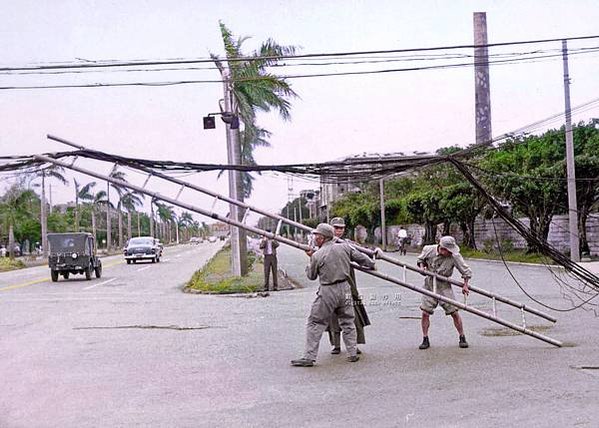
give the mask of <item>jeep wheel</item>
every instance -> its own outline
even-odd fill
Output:
[[[102,266],[100,262],[95,268],[95,274],[96,278],[100,278],[102,274]]]
[[[86,280],[91,280],[92,268],[91,264],[84,270]]]
[[[54,270],[51,270],[51,278],[52,282],[57,282],[58,280],[59,275],[58,271]]]
[[[156,262],[159,263],[160,261],[160,257],[156,257]]]
[[[131,260],[129,259],[126,260],[127,264],[131,264]]]
[[[157,261],[157,257],[153,257],[151,260],[151,263],[155,263]]]
[[[63,275],[64,279],[68,279],[69,277],[69,272],[67,272],[63,273]]]

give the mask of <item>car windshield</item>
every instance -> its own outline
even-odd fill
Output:
[[[129,245],[135,246],[144,245],[149,245],[149,246],[153,245],[153,239],[151,238],[132,238],[129,243]]]

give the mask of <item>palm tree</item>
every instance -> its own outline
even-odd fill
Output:
[[[166,238],[166,231],[165,229],[168,225],[169,242],[173,241],[172,240],[172,232],[170,226],[171,222],[172,222],[176,219],[176,215],[173,207],[156,201],[156,205],[158,209],[157,213],[162,222],[164,232],[162,237]]]
[[[80,190],[78,196],[80,200],[86,201],[91,204],[92,232],[95,240],[97,239],[97,226],[96,215],[97,207],[103,205],[108,205],[109,203],[107,197],[106,191],[102,190],[94,194],[93,189],[96,186],[97,182],[91,182],[84,185]]]
[[[131,216],[131,212],[135,211],[136,207],[142,205],[142,201],[143,195],[133,191],[128,191],[122,195],[119,202],[122,207],[127,210],[127,238],[129,241],[132,237]],[[139,216],[138,218],[138,229],[139,227]]]
[[[63,184],[68,186],[68,182],[64,176],[64,168],[55,165],[49,167],[43,168],[37,171],[32,174],[32,180],[41,177],[41,202],[40,217],[41,227],[43,256],[47,257],[48,253],[47,232],[47,215],[46,208],[45,185],[46,177],[57,179]]]
[[[183,231],[184,229],[184,235],[183,239],[186,241],[190,239],[189,233],[189,229],[193,226],[194,222],[192,214],[186,211],[183,211],[179,217],[177,227],[182,229]]]
[[[283,46],[271,39],[263,42],[259,50],[249,55],[244,54],[241,49],[242,45],[248,38],[243,36],[234,41],[233,33],[221,21],[219,23],[227,59],[249,58],[248,60],[228,62],[229,74],[220,58],[214,54],[210,55],[223,76],[230,75],[233,86],[232,90],[233,98],[233,112],[238,115],[244,126],[238,139],[240,142],[241,164],[251,165],[253,161],[253,151],[255,147],[269,145],[266,139],[271,134],[256,125],[256,115],[258,111],[268,112],[273,109],[277,111],[285,121],[290,119],[290,105],[289,98],[298,97],[285,80],[268,72],[267,68],[277,64],[282,56],[293,55],[296,48],[292,46]],[[252,189],[250,173],[242,173],[242,194],[247,198],[251,193]]]
[[[79,184],[75,178],[73,178],[73,181],[75,189],[75,210],[74,214],[75,220],[75,232],[79,232],[80,225],[79,218],[79,194],[81,189]]]
[[[110,250],[112,246],[111,236],[112,232],[110,213],[110,208],[113,206],[110,202],[110,187],[114,188],[119,196],[119,200],[117,204],[118,220],[118,237],[119,247],[122,247],[122,212],[120,208],[121,206],[121,197],[125,192],[125,187],[109,182],[107,182],[106,198],[108,202],[106,206],[107,240],[107,250]],[[118,166],[115,166],[109,175],[110,178],[126,183],[125,173],[118,170]]]

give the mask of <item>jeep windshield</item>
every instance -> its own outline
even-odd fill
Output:
[[[48,234],[48,240],[50,244],[50,253],[76,252],[81,252],[85,250],[86,235],[79,235],[57,234]]]

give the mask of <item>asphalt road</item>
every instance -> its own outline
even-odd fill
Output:
[[[302,353],[305,336],[305,323],[316,285],[301,278],[306,255],[287,247],[280,248],[280,265],[302,282],[303,288],[252,298],[193,295],[181,293],[181,286],[216,249],[218,244],[167,248],[162,263],[127,265],[118,257],[104,259],[105,273],[100,280],[73,279],[51,284],[46,267],[0,274],[0,427],[156,426],[160,427],[235,426],[402,426],[475,427],[486,426],[593,427],[598,425],[599,361],[599,319],[589,312],[553,313],[559,321],[555,324],[530,316],[527,324],[567,344],[561,349],[522,335],[507,335],[504,328],[468,314],[463,314],[470,349],[459,349],[451,321],[438,311],[432,318],[430,350],[419,351],[419,295],[361,274],[358,279],[373,325],[367,328],[362,360],[353,364],[345,362],[344,355],[332,356],[324,338],[315,368],[292,368],[288,362]],[[543,302],[564,308],[568,306],[548,269],[515,265],[513,272],[527,290]],[[474,284],[529,304],[500,263],[472,262]],[[499,305],[500,315],[519,323],[520,312]],[[488,311],[491,303],[473,295],[468,303]],[[397,268],[378,265],[381,271],[399,275]],[[417,274],[409,279],[422,282]]]

